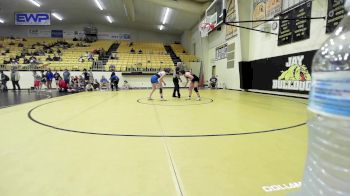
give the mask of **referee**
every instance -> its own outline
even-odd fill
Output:
[[[182,82],[179,75],[180,68],[179,66],[175,66],[175,70],[173,72],[173,80],[174,86],[173,97],[179,97],[178,98],[182,97],[180,95],[180,90],[179,81],[181,81]],[[176,95],[177,92],[177,96]]]

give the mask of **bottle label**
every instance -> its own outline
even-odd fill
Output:
[[[336,72],[327,72],[323,73],[321,72],[312,74],[312,89],[309,98],[309,104],[308,109],[313,112],[325,115],[346,118],[350,118],[350,71],[340,71]]]

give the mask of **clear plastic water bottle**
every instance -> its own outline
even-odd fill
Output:
[[[314,58],[312,70],[312,89],[310,93],[308,110],[309,108],[310,114],[308,123],[309,131],[308,154],[301,191],[290,195],[311,196],[350,196],[350,55],[350,0],[345,1],[345,7],[348,13],[331,36],[323,45],[321,49],[316,54]]]

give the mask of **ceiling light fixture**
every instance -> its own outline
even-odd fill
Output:
[[[100,10],[103,10],[103,8],[100,1],[98,0],[94,0],[97,6]]]
[[[59,15],[56,13],[52,13],[53,16],[57,19],[61,21],[64,19]]]
[[[125,4],[124,3],[124,8],[126,16],[128,17],[128,12]]]
[[[109,23],[113,23],[113,21],[111,17],[112,16],[106,16],[106,20],[107,19]]]
[[[164,25],[160,25],[159,27],[159,31],[160,29],[161,31],[166,27]]]
[[[0,23],[4,23],[4,20],[2,19],[0,19]]]
[[[29,0],[31,3],[38,7],[42,6],[37,2],[38,1],[33,0]]]
[[[170,11],[170,8],[166,8],[166,9],[163,20],[162,19],[162,23],[163,25],[167,23]]]

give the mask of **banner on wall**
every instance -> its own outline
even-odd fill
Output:
[[[130,40],[131,38],[130,34],[129,33],[125,33],[111,32],[98,32],[98,39],[104,39],[121,40]]]
[[[227,15],[226,19],[229,23],[230,22],[236,21],[237,17],[236,15],[237,13],[236,11],[235,0],[227,0],[226,4],[227,6]],[[232,26],[228,25],[226,25],[226,40],[230,39],[236,36],[237,34],[237,27]]]
[[[327,18],[326,29],[326,33],[330,33],[334,31],[342,19],[343,19],[344,15],[346,12],[344,8],[344,0],[328,0]]]
[[[278,46],[279,46],[307,39],[309,39],[310,35],[310,24],[311,24],[309,19],[296,19],[298,20],[280,20],[278,39]],[[287,12],[280,15],[280,19],[289,19],[297,17],[298,18],[310,18],[311,16],[311,12],[312,2],[308,2],[306,3],[301,5]]]
[[[252,20],[265,20],[266,18],[266,0],[253,0],[253,5]],[[253,22],[252,25],[253,28],[258,26],[264,22]]]
[[[37,26],[50,25],[51,23],[51,17],[50,13],[41,12],[39,13],[15,13],[15,25],[26,25]]]
[[[51,30],[51,37],[54,38],[63,38],[63,30]]]
[[[46,30],[32,29],[28,29],[28,37],[51,37],[51,30]]]
[[[298,53],[274,57],[266,59],[257,60],[251,62],[251,66],[253,74],[252,89],[275,91],[288,92],[306,94],[310,91],[311,85],[311,67],[312,61],[316,51],[308,51],[306,52]]]
[[[274,18],[274,16],[280,13],[282,9],[282,0],[267,0],[266,3],[266,18],[269,19]]]

